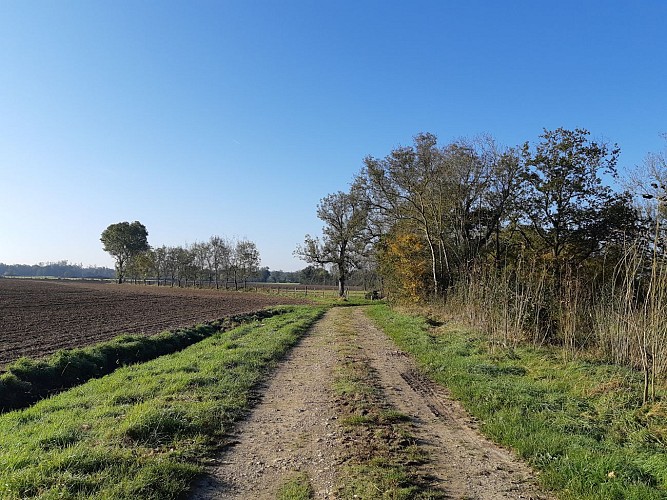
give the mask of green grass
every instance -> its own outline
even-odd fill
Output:
[[[404,350],[414,355],[427,375],[448,388],[481,423],[482,430],[496,441],[513,449],[539,471],[541,483],[564,499],[665,499],[667,495],[667,405],[663,402],[642,408],[639,374],[620,367],[592,360],[565,361],[557,351],[548,349],[518,348],[511,351],[489,350],[489,344],[481,334],[460,328],[431,328],[425,319],[398,314],[384,305],[374,305],[367,309],[369,316]]]
[[[314,497],[314,491],[312,486],[306,473],[300,472],[302,473],[296,473],[288,479],[280,488],[276,496],[277,500],[307,500]]]
[[[214,453],[235,422],[243,417],[253,398],[253,388],[323,312],[321,308],[295,307],[285,314],[214,335],[182,351],[144,363],[122,368],[105,377],[96,379],[25,409],[0,415],[0,498],[49,498],[162,499],[175,498],[187,490],[192,479],[203,470],[203,465]]]

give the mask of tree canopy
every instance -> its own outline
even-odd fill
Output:
[[[121,222],[109,225],[103,232],[100,239],[104,246],[104,250],[113,256],[116,261],[116,271],[118,283],[122,283],[124,279],[126,265],[131,258],[149,249],[147,238],[148,234],[146,227],[140,222],[136,221],[131,223],[127,222]]]
[[[325,223],[322,241],[317,237],[306,235],[304,245],[298,247],[295,254],[309,263],[322,265],[329,264],[336,266],[338,274],[338,287],[340,297],[345,294],[346,281],[350,270],[360,265],[360,259],[366,251],[367,235],[367,207],[358,189],[354,188],[349,193],[339,192],[328,195],[320,201],[317,210],[318,218]]]

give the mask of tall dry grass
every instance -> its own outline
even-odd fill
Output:
[[[667,376],[667,261],[660,251],[657,241],[638,241],[625,248],[609,276],[592,276],[590,270],[565,267],[559,277],[555,271],[543,262],[521,258],[499,269],[492,265],[478,265],[454,287],[445,306],[446,314],[486,332],[492,349],[514,347],[519,343],[560,345],[564,357],[569,358],[592,353],[604,359],[644,372],[643,401],[655,400],[655,387],[658,380]]]
[[[637,242],[629,247],[616,267],[613,279],[616,286],[611,289],[610,293],[594,306],[595,316],[595,330],[598,348],[604,356],[617,363],[630,366],[644,372],[643,401],[647,402],[655,399],[655,387],[657,379],[667,374],[667,264],[654,241],[652,245],[642,242]]]
[[[521,258],[515,262],[498,269],[491,265],[478,265],[462,280],[455,286],[445,307],[449,315],[484,331],[489,337],[493,346],[510,347],[526,341],[536,344],[542,344],[548,341],[553,334],[553,324],[551,311],[549,282],[550,274],[546,268],[538,266]]]

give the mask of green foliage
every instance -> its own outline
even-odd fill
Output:
[[[609,149],[605,144],[590,140],[588,131],[582,129],[568,130],[561,128],[552,131],[545,131],[540,142],[531,150],[527,142],[523,149],[523,159],[526,169],[523,176],[524,194],[522,202],[523,212],[530,222],[544,248],[548,250],[557,264],[562,260],[579,263],[598,251],[605,245],[610,245],[617,234],[630,239],[635,232],[637,216],[631,207],[629,196],[615,193],[602,180],[602,174],[616,176],[616,162],[620,150],[616,147]]]
[[[315,493],[313,488],[306,473],[296,473],[283,484],[275,497],[279,500],[305,500],[313,498]]]
[[[435,330],[422,318],[405,316],[391,311],[384,305],[373,305],[368,313],[401,348],[415,355],[426,374],[447,387],[481,423],[481,429],[496,441],[513,449],[539,471],[542,483],[566,499],[661,499],[667,497],[667,454],[665,450],[667,427],[667,412],[661,403],[642,408],[640,397],[632,387],[638,383],[639,374],[617,366],[584,360],[566,361],[553,349],[517,348],[510,350],[490,349],[486,338],[475,332],[443,327]]]
[[[515,150],[499,148],[490,137],[480,137],[473,140],[462,139],[440,147],[434,134],[422,133],[414,137],[413,145],[394,149],[383,159],[367,157],[358,181],[364,189],[374,225],[374,234],[386,235],[399,227],[401,232],[409,231],[424,242],[430,278],[429,295],[436,296],[444,293],[464,273],[474,259],[488,250],[498,232],[508,221],[518,190],[519,158]],[[410,265],[421,268],[423,257],[420,252],[412,255],[415,259]],[[398,268],[389,276],[400,274]],[[389,269],[385,266],[383,274]]]
[[[58,498],[171,499],[184,494],[193,478],[202,471],[202,461],[212,457],[220,440],[243,415],[250,403],[251,390],[322,313],[322,309],[296,306],[284,314],[223,333],[218,333],[178,353],[116,370],[113,374],[94,380],[41,402],[25,410],[11,412],[0,416],[0,496],[8,499],[29,498]]]
[[[124,278],[125,266],[132,257],[150,249],[147,240],[148,233],[144,225],[137,221],[132,223],[126,222],[122,222],[110,225],[103,231],[100,239],[103,244],[104,250],[113,256],[116,260],[116,267],[118,282],[122,283]]]

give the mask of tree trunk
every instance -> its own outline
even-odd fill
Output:
[[[431,270],[433,282],[433,286],[434,296],[437,297],[439,290],[439,285],[437,271],[437,261],[434,246],[429,234],[426,230],[427,241],[429,248],[431,256]]]
[[[346,276],[344,265],[339,263],[338,266],[338,271],[339,275],[338,282],[338,289],[339,297],[343,297],[345,296],[345,292]]]

